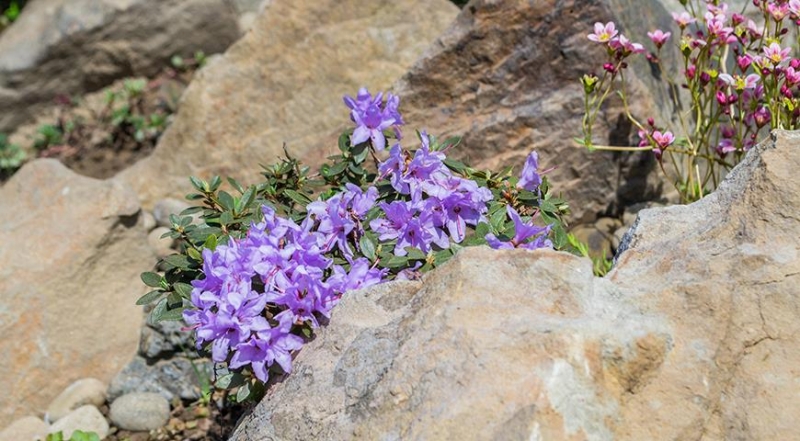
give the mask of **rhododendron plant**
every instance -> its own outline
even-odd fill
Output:
[[[518,178],[510,169],[500,173],[476,170],[445,155],[459,143],[457,139],[440,140],[420,131],[415,150],[401,146],[399,125],[404,124],[397,95],[379,93],[373,96],[363,87],[356,96],[343,98],[354,125],[339,137],[340,155],[331,156],[316,175],[289,155],[279,164],[265,168],[265,182],[245,188],[233,179],[228,180],[239,196],[220,189],[223,181],[217,176],[208,181],[190,178],[197,192],[187,197],[203,204],[172,218],[173,227],[168,236],[181,240],[182,251],[159,262],[165,274],[145,273],[142,280],[155,289],[140,299],[139,304],[157,302],[152,314],[155,319],[183,319],[196,336],[197,349],[209,355],[222,373],[216,380],[218,387],[238,387],[237,398],[258,397],[271,377],[291,373],[292,357],[324,322],[346,292],[397,278],[409,279],[442,265],[464,246],[488,245],[494,248],[565,248],[570,246],[560,220],[567,211],[566,203],[552,196],[535,151],[529,154]],[[195,225],[189,215],[200,211],[202,223]]]

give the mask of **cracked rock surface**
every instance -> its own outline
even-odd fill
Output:
[[[243,419],[232,440],[379,439],[504,439],[636,440],[649,439],[794,439],[800,403],[796,398],[800,382],[800,300],[798,247],[800,242],[800,132],[779,132],[749,153],[716,193],[693,205],[644,210],[627,238],[616,268],[604,279],[592,277],[591,262],[558,252],[494,251],[484,248],[465,249],[447,265],[427,275],[422,282],[395,282],[348,294],[334,312],[330,323],[297,357],[293,374],[272,387],[253,413]]]

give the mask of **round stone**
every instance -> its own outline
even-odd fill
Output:
[[[170,407],[168,401],[158,393],[132,393],[124,395],[118,398],[111,404],[110,411],[110,419],[114,425],[122,429],[134,431],[147,431],[156,429],[164,426],[168,421],[170,414]]]
[[[90,404],[99,407],[105,402],[107,386],[101,381],[94,378],[84,378],[76,381],[69,386],[51,402],[47,409],[47,419],[52,422],[57,421],[73,410],[83,405]]]
[[[74,431],[79,430],[86,432],[95,432],[102,440],[108,435],[109,429],[109,425],[99,410],[94,405],[84,405],[72,411],[50,426],[50,433],[55,433],[61,431],[65,439],[69,439]]]

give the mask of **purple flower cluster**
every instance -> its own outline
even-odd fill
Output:
[[[250,365],[256,377],[262,381],[267,382],[269,367],[277,362],[287,373],[291,371],[291,351],[300,349],[304,339],[292,333],[293,326],[307,321],[317,328],[317,313],[328,317],[344,291],[375,285],[384,279],[386,271],[375,268],[364,258],[351,260],[349,272],[324,255],[334,247],[347,248],[340,240],[344,232],[358,227],[354,220],[363,215],[365,205],[374,203],[374,194],[350,188],[335,201],[327,201],[330,207],[344,207],[341,211],[337,209],[325,210],[319,216],[309,216],[301,225],[280,217],[268,206],[262,207],[264,221],[252,225],[246,237],[217,247],[214,251],[203,250],[203,280],[194,280],[191,301],[197,309],[184,311],[184,319],[196,332],[198,349],[211,342],[212,359],[216,362],[228,361],[230,368],[235,369]]]
[[[379,173],[384,178],[388,178],[394,190],[406,198],[389,202],[382,202],[378,205],[386,216],[369,222],[371,229],[379,234],[379,241],[397,240],[393,254],[400,256],[407,255],[405,247],[414,247],[426,254],[435,245],[442,249],[448,248],[451,240],[458,243],[464,239],[467,225],[474,226],[485,219],[486,205],[493,197],[490,191],[471,180],[455,176],[444,163],[445,156],[442,152],[431,151],[429,137],[423,131],[421,135],[422,145],[413,155],[396,144],[392,148],[388,159],[379,166]]]
[[[386,103],[381,107],[383,99],[383,92],[378,93],[373,97],[366,88],[361,88],[355,98],[344,96],[344,102],[351,110],[351,120],[356,123],[356,128],[351,137],[351,145],[357,145],[370,139],[373,147],[377,152],[385,149],[387,142],[382,130],[394,127],[396,137],[400,140],[401,134],[398,126],[405,124],[398,110],[400,98],[390,93],[386,94]]]

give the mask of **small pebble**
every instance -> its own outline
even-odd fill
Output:
[[[74,431],[79,430],[86,432],[94,432],[99,436],[101,440],[107,436],[109,431],[109,425],[99,410],[94,405],[84,405],[72,411],[50,426],[50,433],[62,432],[65,439],[69,439]]]
[[[90,404],[98,407],[104,404],[106,397],[106,390],[107,386],[101,381],[93,378],[84,378],[76,381],[69,386],[51,402],[47,409],[46,417],[49,421],[54,422],[60,419],[73,410],[83,405]]]
[[[29,416],[17,420],[0,432],[0,441],[31,441],[37,439],[44,438],[49,430],[49,425],[37,417]]]
[[[123,429],[134,431],[147,431],[157,429],[167,424],[170,416],[170,407],[168,401],[159,394],[155,393],[144,392],[142,393],[131,393],[123,395],[118,398],[111,404],[110,411],[110,419],[114,425]]]
[[[169,228],[159,226],[152,230],[148,235],[147,239],[150,246],[155,252],[158,257],[165,257],[176,252],[173,250],[174,240],[168,237],[161,237],[166,233],[170,232]]]
[[[151,212],[145,210],[142,215],[143,219],[142,220],[145,231],[149,232],[153,230],[153,229],[157,227],[157,223],[155,218]]]
[[[153,211],[153,215],[158,226],[169,228],[172,226],[170,219],[171,214],[179,215],[184,209],[191,207],[187,202],[172,198],[166,198],[156,202]]]

